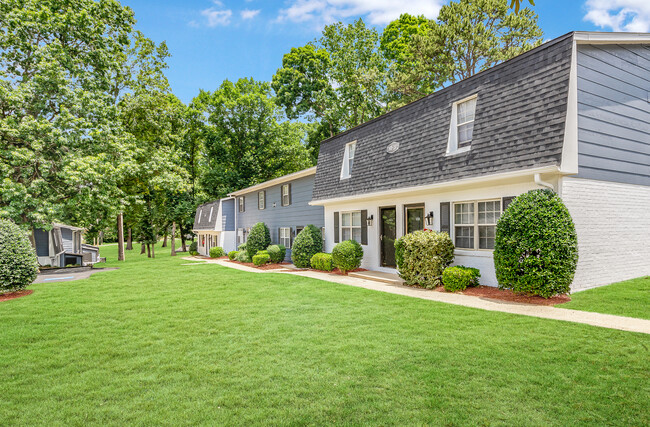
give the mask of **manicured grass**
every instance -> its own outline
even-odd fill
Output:
[[[84,281],[33,285],[32,296],[0,303],[0,421],[7,425],[41,424],[182,425],[260,424],[491,425],[649,425],[650,419],[648,356],[650,337],[646,335],[454,306],[287,275],[246,273],[214,265],[181,266],[188,261],[169,257],[159,246],[154,260],[130,251],[118,271],[99,273]],[[104,247],[101,254],[115,260],[116,246]]]
[[[571,295],[571,301],[563,304],[557,305],[559,307],[578,310],[611,314],[637,318],[650,319],[650,276],[647,276],[579,292]]]

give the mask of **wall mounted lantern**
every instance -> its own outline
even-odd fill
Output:
[[[434,215],[432,210],[425,216],[425,222],[426,226],[433,226]]]
[[[371,216],[367,217],[367,226],[372,226],[373,220],[373,215],[369,215]]]

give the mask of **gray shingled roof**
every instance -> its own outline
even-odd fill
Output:
[[[313,195],[314,201],[448,181],[494,173],[552,165],[560,165],[565,125],[573,33],[569,33],[499,65],[333,137],[321,143]],[[470,152],[446,157],[452,103],[478,93],[473,138]],[[339,180],[345,144],[357,140],[351,179]],[[399,149],[390,155],[385,148],[393,142],[399,142]]]
[[[217,201],[209,202],[198,206],[195,215],[193,230],[215,230],[219,207],[220,207],[220,202],[218,199]],[[210,211],[213,207],[212,216],[210,219]]]

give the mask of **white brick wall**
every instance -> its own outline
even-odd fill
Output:
[[[576,178],[563,178],[561,189],[561,195],[573,218],[578,236],[579,254],[579,261],[572,289],[574,291],[599,286],[650,274],[650,187]]]

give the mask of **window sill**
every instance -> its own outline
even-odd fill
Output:
[[[492,258],[493,256],[493,250],[487,249],[472,250],[470,249],[456,249],[454,253],[455,253],[456,256],[472,256],[477,257]]]
[[[452,152],[448,152],[444,155],[447,157],[468,152],[471,150],[471,146],[467,146],[458,149]]]
[[[347,176],[342,176],[341,175],[340,180],[345,180],[350,178],[351,176],[349,175]]]

